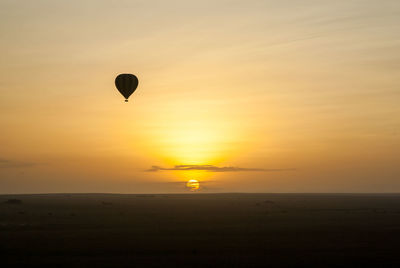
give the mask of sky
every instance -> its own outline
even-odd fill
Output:
[[[204,0],[138,1],[72,0],[66,1],[44,0],[28,1],[0,0],[0,183],[0,193],[63,193],[67,192],[158,193],[186,193],[185,183],[193,178],[201,184],[200,192],[400,192],[400,2],[396,0],[290,0],[274,1]],[[121,73],[134,73],[139,79],[139,87],[126,104],[114,85],[114,78]]]

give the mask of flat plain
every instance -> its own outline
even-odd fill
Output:
[[[368,265],[380,267],[400,267],[400,195],[396,194],[200,194],[158,194],[154,195],[84,194],[0,195],[0,256],[3,267],[30,266],[91,267],[358,267]]]

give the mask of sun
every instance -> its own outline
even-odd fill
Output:
[[[199,190],[200,189],[200,185],[199,181],[194,179],[190,179],[186,184],[186,186],[190,191],[194,192]]]

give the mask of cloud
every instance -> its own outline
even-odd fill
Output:
[[[177,165],[171,168],[166,168],[158,166],[152,166],[150,169],[146,170],[147,172],[168,171],[182,171],[197,170],[209,172],[272,172],[287,171],[291,171],[296,170],[292,168],[288,169],[274,169],[252,168],[246,168],[229,166],[221,167],[216,166],[212,165]]]
[[[30,167],[36,165],[35,163],[27,162],[23,162],[19,161],[11,160],[0,158],[0,168],[13,168]]]

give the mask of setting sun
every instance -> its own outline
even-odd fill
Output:
[[[191,191],[198,191],[200,189],[200,185],[199,181],[195,180],[196,179],[192,179],[190,180],[186,183],[186,187]]]

